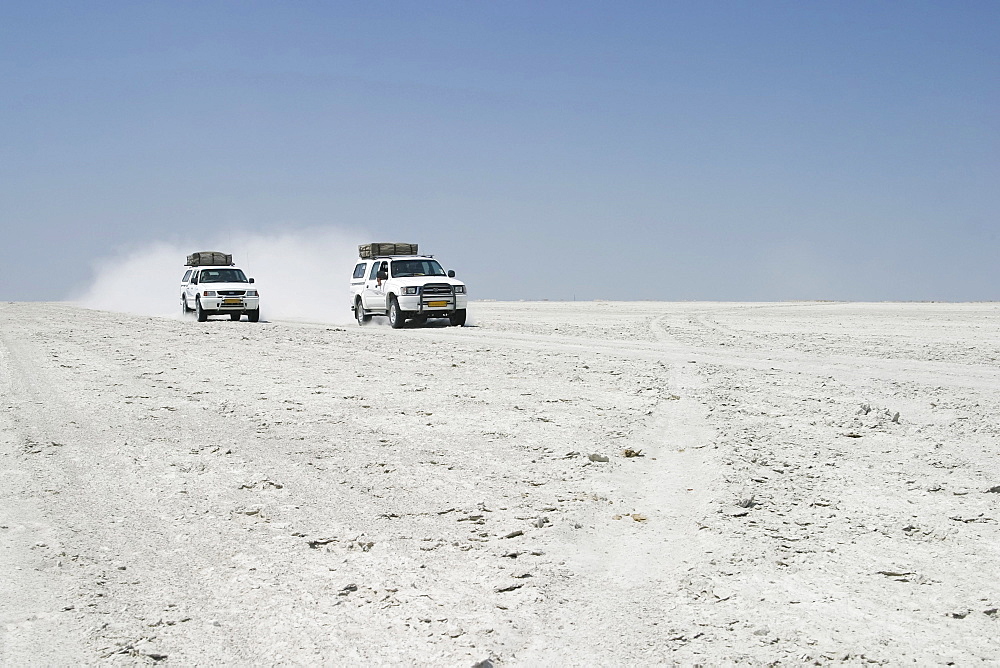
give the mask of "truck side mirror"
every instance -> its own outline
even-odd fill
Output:
[[[455,276],[456,275],[454,270],[448,270],[447,274],[449,278],[454,278]]]
[[[255,280],[254,278],[249,278],[249,283],[252,284],[256,281]]]
[[[388,272],[384,270],[379,270],[376,276],[378,280],[383,281],[387,280],[388,278]]]

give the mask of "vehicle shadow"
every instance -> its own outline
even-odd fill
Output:
[[[452,327],[448,319],[430,319],[422,323],[409,320],[404,324],[404,328],[433,329],[444,328],[448,328]],[[460,327],[475,327],[476,325],[467,323]]]

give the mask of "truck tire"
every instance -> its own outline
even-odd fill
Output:
[[[182,315],[186,315],[191,310],[188,305],[185,296],[182,296],[181,299]]]
[[[402,328],[405,323],[405,315],[401,310],[395,297],[390,297],[388,315],[390,326],[395,329]]]
[[[254,310],[250,310],[246,311],[249,322],[259,322],[260,312],[259,308]]]
[[[354,310],[357,321],[360,326],[371,321],[372,316],[366,312],[362,305],[360,298],[358,298],[355,303]]]
[[[230,313],[230,319],[233,321],[239,321],[241,318],[242,313]]]
[[[455,311],[449,315],[449,321],[451,326],[464,326],[466,322],[467,316],[467,309],[460,309]]]
[[[197,320],[199,322],[206,322],[208,316],[207,312],[203,310],[200,302],[200,298],[196,298],[196,303],[195,308]]]

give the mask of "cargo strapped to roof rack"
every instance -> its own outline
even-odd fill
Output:
[[[359,256],[363,259],[371,259],[375,257],[402,255],[418,255],[418,244],[402,243],[371,243],[359,245]]]
[[[191,254],[187,256],[186,266],[233,266],[232,255],[214,251],[202,251]]]

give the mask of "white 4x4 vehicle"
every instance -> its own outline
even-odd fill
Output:
[[[245,314],[250,322],[259,322],[259,292],[253,287],[254,279],[248,278],[242,270],[231,264],[231,255],[213,252],[199,252],[188,257],[188,269],[183,276],[181,284],[181,300],[182,314],[195,310],[198,322],[205,322],[210,315],[228,315],[234,321],[238,320]]]
[[[452,326],[464,326],[467,315],[467,296],[465,284],[455,278],[455,271],[445,271],[433,256],[416,255],[416,244],[368,244],[360,247],[360,257],[355,267],[351,283],[351,307],[359,324],[369,322],[373,315],[386,315],[392,328],[401,328],[407,319],[422,325],[428,318],[448,318]],[[394,254],[403,248],[408,254]]]

